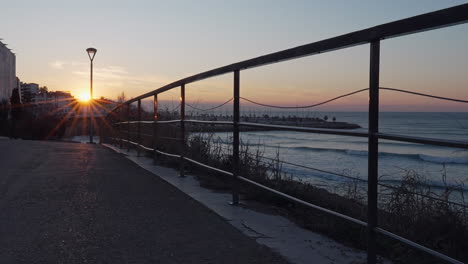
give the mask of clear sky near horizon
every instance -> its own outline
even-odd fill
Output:
[[[89,91],[89,62],[85,48],[96,47],[94,95],[115,99],[123,90],[130,98],[190,75],[235,62],[416,15],[465,3],[468,1],[448,0],[408,1],[404,0],[386,1],[365,0],[359,1],[240,0],[236,1],[146,1],[142,0],[124,1],[74,1],[52,0],[32,1],[16,0],[2,3],[0,22],[2,26],[0,37],[17,55],[17,75],[23,82],[32,82],[47,86],[52,90],[67,90],[78,96]],[[241,95],[256,101],[285,105],[310,104],[345,93],[368,87],[369,45],[355,47],[266,66],[241,72]],[[381,45],[381,86],[399,88],[445,96],[468,99],[468,24],[383,41]],[[382,110],[393,111],[468,111],[468,106],[384,91],[382,95]],[[187,101],[200,103],[222,102],[232,97],[232,74],[187,85]],[[366,110],[367,95],[364,93],[335,102],[322,109],[335,110]],[[163,96],[167,99],[177,98],[178,90]]]

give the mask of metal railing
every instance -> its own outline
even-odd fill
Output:
[[[468,149],[468,142],[406,136],[379,132],[379,90],[386,89],[401,92],[417,93],[390,88],[379,87],[380,57],[380,42],[385,39],[451,26],[468,22],[468,3],[453,7],[385,24],[316,42],[228,65],[197,74],[171,83],[127,101],[113,109],[107,117],[116,120],[115,124],[118,137],[113,139],[122,147],[125,142],[128,148],[133,145],[138,147],[138,153],[143,149],[158,154],[180,159],[180,175],[184,174],[183,167],[185,161],[232,177],[232,204],[239,204],[239,181],[253,185],[289,200],[346,220],[367,228],[367,263],[376,263],[376,234],[378,233],[420,250],[451,263],[463,263],[455,259],[378,227],[378,210],[377,206],[378,196],[378,143],[379,139]],[[240,97],[240,72],[249,69],[265,65],[345,48],[370,43],[370,58],[369,87],[358,92],[369,90],[369,127],[367,132],[360,132],[349,130],[341,130],[273,125],[244,122],[240,122],[240,100],[253,101]],[[239,175],[239,140],[240,126],[297,131],[299,132],[327,134],[368,138],[368,200],[367,222],[313,204],[281,192]],[[222,104],[222,106],[233,100],[233,121],[209,121],[185,120],[185,106],[194,107],[185,102],[185,89],[187,84],[228,73],[233,73],[233,98]],[[232,171],[225,171],[194,160],[185,156],[185,123],[193,123],[219,125],[232,125],[233,135],[232,153],[233,157],[233,166]],[[158,95],[175,88],[180,88],[180,119],[176,120],[162,121],[158,120]],[[155,141],[158,131],[158,126],[164,124],[178,124],[180,128],[180,154],[173,154],[158,150]],[[141,100],[153,96],[153,121],[141,121]],[[141,144],[141,124],[153,124],[153,146],[149,147]],[[131,105],[134,101],[138,103],[137,110],[137,121],[129,120]],[[130,124],[137,124],[136,142],[130,140]],[[432,96],[439,99],[461,101],[461,100]],[[126,125],[128,131],[123,131]]]

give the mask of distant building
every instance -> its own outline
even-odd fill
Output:
[[[117,102],[101,97],[101,98],[96,100],[98,105],[100,105],[100,107],[96,107],[97,109],[95,116],[100,117],[106,117],[112,109],[116,107],[117,106]]]
[[[35,83],[21,83],[21,90],[20,88],[21,99],[23,103],[30,103],[35,101],[35,97],[38,95],[39,91],[39,85]]]
[[[92,112],[94,118],[101,118],[106,117],[109,112],[117,105],[117,102],[101,97],[100,99],[94,99],[94,104]],[[79,118],[87,118],[89,115],[89,106],[88,104],[84,105],[83,104],[79,104],[75,116]]]
[[[16,86],[16,59],[15,54],[8,49],[4,43],[0,42],[0,103],[8,103],[12,93],[12,91]]]
[[[70,113],[75,111],[76,99],[72,96],[70,92],[66,91],[52,91],[50,92],[43,92],[35,94],[31,102],[35,104],[35,115],[40,116],[46,114],[52,114],[55,116],[64,116]]]

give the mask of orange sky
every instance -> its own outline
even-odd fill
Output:
[[[23,81],[47,85],[49,89],[71,91],[76,97],[89,90],[89,60],[84,49],[92,46],[98,49],[94,63],[94,96],[115,99],[123,90],[129,98],[137,96],[187,76],[239,61],[419,14],[463,3],[464,1],[445,2],[429,0],[423,5],[401,0],[377,3],[368,0],[351,3],[347,1],[298,1],[293,4],[282,1],[259,1],[255,2],[240,0],[235,3],[219,2],[202,3],[136,0],[138,5],[125,1],[88,1],[94,6],[90,10],[86,0],[75,3],[52,0],[26,3],[11,1],[2,6],[4,13],[0,19],[0,23],[11,26],[5,27],[1,37],[17,55],[17,75]],[[356,90],[368,87],[369,44],[351,48],[247,70],[241,72],[241,96],[265,103],[287,105],[311,104]],[[456,98],[468,99],[468,51],[468,24],[381,41],[381,86],[390,87]],[[232,73],[187,85],[187,100],[194,102],[223,102],[232,97]],[[431,100],[389,92],[382,92],[382,103],[387,109],[398,110],[409,109],[433,111],[468,111],[464,105]],[[366,109],[367,96],[363,94],[343,99],[329,106],[338,110]],[[177,91],[161,96],[171,100],[179,98]],[[32,18],[41,13],[40,23]]]

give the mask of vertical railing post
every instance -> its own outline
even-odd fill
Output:
[[[152,134],[153,142],[153,146],[154,152],[153,154],[154,162],[156,162],[157,156],[157,151],[156,153],[157,147],[157,130],[158,112],[158,96],[159,95],[155,94],[153,100],[153,107],[154,111],[153,118],[153,136]]]
[[[239,70],[235,70],[234,73],[233,110],[233,167],[232,190],[232,205],[237,205],[239,202],[239,183],[238,178],[240,170],[239,169],[239,154],[240,142],[239,131],[240,109],[240,74]]]
[[[185,84],[181,85],[180,106],[180,117],[181,121],[180,126],[181,133],[180,144],[180,157],[181,155],[180,162],[180,176],[184,178],[184,164],[185,144]]]
[[[379,121],[379,84],[380,50],[380,40],[375,40],[370,43],[370,65],[369,88],[369,118],[368,141],[368,207],[367,254],[367,262],[372,264],[376,263],[376,253],[377,249],[375,228],[377,227],[378,219],[378,207],[377,203],[378,199],[378,143]]]
[[[104,139],[103,132],[103,126],[104,122],[103,121],[105,117],[99,116],[101,117],[97,117],[97,122],[96,122],[98,127],[97,127],[99,135],[99,139],[98,144],[103,144],[103,137]],[[101,122],[101,124],[98,123]]]
[[[141,141],[141,99],[138,99],[138,103],[137,105],[138,109],[137,118],[138,121],[137,126],[137,156],[140,156],[140,152],[141,150],[140,146],[142,142]]]
[[[100,116],[101,124],[99,127],[100,135],[99,144],[103,144],[105,141],[105,133],[107,129],[104,129],[106,128],[102,125],[105,124],[107,122],[109,124],[107,116],[102,116],[101,118]]]
[[[108,139],[110,137],[110,133],[112,133],[114,129],[113,129],[111,121],[108,116],[105,116],[101,117],[102,122],[100,127],[102,128],[101,130],[102,140],[100,140],[100,144],[105,144],[107,143],[112,144],[113,140],[111,143]],[[105,127],[104,124],[110,124],[108,125],[112,128],[110,129]]]
[[[131,105],[129,102],[127,105],[127,152],[131,151],[130,150],[130,135],[131,131],[130,126],[130,111]]]
[[[124,113],[124,108],[122,105],[119,109],[119,126],[118,124],[119,132],[119,136],[120,142],[119,142],[121,150],[123,147],[123,131]]]

